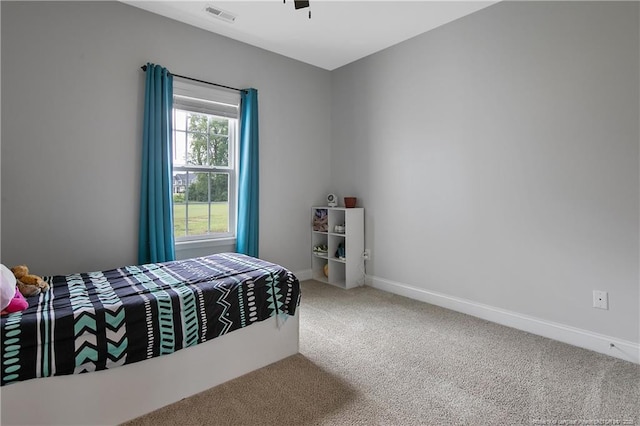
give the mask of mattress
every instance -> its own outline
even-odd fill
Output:
[[[295,275],[280,265],[237,253],[226,253],[178,261],[130,266],[103,271],[44,277],[51,287],[49,291],[29,300],[30,307],[23,311],[0,317],[2,352],[1,385],[42,377],[77,374],[113,368],[172,353],[275,316],[285,320],[287,316],[295,314],[300,298],[300,285]]]

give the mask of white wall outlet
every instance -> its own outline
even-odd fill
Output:
[[[593,293],[593,307],[596,308],[608,310],[608,294],[606,291],[602,291],[594,290]]]
[[[365,260],[369,260],[371,256],[371,254],[370,249],[365,249],[362,255],[362,258]]]

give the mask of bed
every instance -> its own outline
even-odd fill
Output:
[[[2,417],[2,424],[116,424],[133,418],[294,354],[298,352],[298,328],[299,282],[291,272],[279,265],[236,253],[226,253],[171,262],[131,266],[105,271],[46,277],[52,289],[30,302],[28,310],[1,317],[2,362],[0,366]]]

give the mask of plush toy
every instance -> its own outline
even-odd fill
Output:
[[[11,268],[11,271],[14,275],[17,281],[17,286],[23,296],[28,297],[35,296],[49,289],[49,285],[40,277],[36,275],[29,274],[29,268],[25,265],[19,265]]]
[[[328,232],[328,213],[327,209],[316,209],[315,214],[313,220],[313,230],[320,232]]]
[[[17,290],[16,286],[17,280],[10,270],[4,265],[0,264],[0,313],[4,314],[21,311],[28,307],[28,303],[20,291]]]

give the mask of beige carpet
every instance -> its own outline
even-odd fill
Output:
[[[305,281],[302,285],[300,354],[289,358],[134,420],[126,425],[463,425],[640,424],[640,366],[437,307],[365,287],[346,291],[314,281]]]

